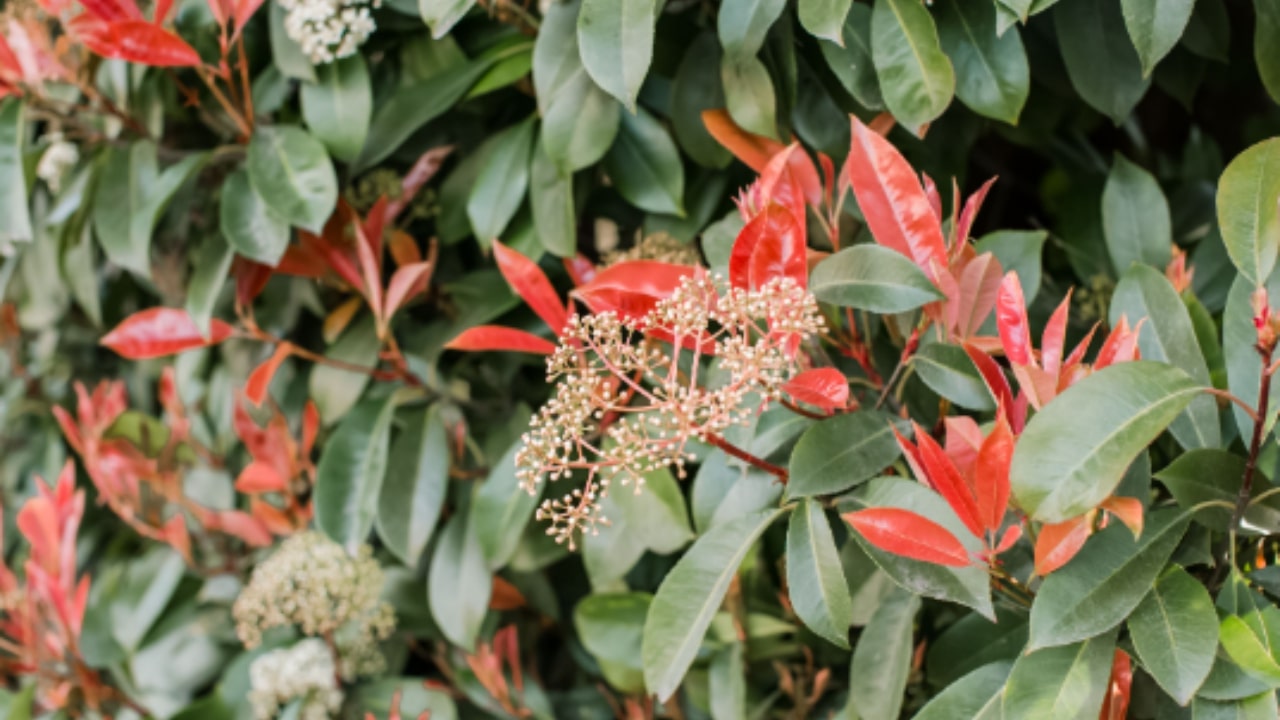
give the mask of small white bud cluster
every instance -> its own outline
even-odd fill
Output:
[[[78,163],[80,156],[77,146],[73,143],[66,141],[60,133],[56,133],[48,137],[51,143],[41,156],[35,171],[38,178],[44,182],[53,193],[59,192],[67,172]]]
[[[377,643],[388,637],[394,629],[395,619],[391,606],[380,599],[383,583],[383,574],[369,547],[362,545],[354,557],[339,545],[317,531],[307,531],[290,537],[268,558],[256,567],[233,607],[239,637],[248,648],[256,647],[261,641],[263,632],[275,627],[295,626],[306,636],[323,636],[331,642],[336,653],[337,674],[347,680],[380,672],[384,662]]]
[[[286,12],[284,27],[287,35],[301,46],[303,51],[314,65],[326,64],[355,54],[358,49],[377,28],[370,11],[381,6],[381,0],[278,0]]]
[[[694,266],[702,266],[701,256],[693,243],[686,243],[666,233],[656,233],[644,237],[632,247],[625,250],[616,250],[605,253],[603,260],[606,267],[622,262],[636,260],[650,260],[679,265]]]
[[[599,506],[614,480],[639,492],[647,473],[668,467],[683,479],[686,463],[696,457],[687,446],[691,440],[704,441],[736,424],[744,424],[781,395],[781,385],[799,370],[795,357],[802,339],[822,331],[823,323],[813,296],[790,278],[774,280],[757,290],[727,289],[719,278],[702,275],[686,278],[679,288],[640,319],[624,319],[611,312],[569,319],[558,349],[548,360],[548,382],[559,381],[555,394],[535,415],[515,461],[522,489],[535,494],[543,480],[567,479],[577,471],[586,471],[585,485],[559,497],[545,500],[536,512],[539,520],[551,520],[546,532],[573,548],[577,534],[598,532],[599,525],[608,523]],[[703,360],[710,355],[711,369],[726,380],[710,387]]]
[[[249,667],[250,688],[249,698],[256,720],[274,720],[283,706],[300,699],[299,720],[330,720],[340,710],[344,695],[340,687],[332,654],[324,641],[317,638],[306,638],[287,648],[274,650],[259,657]]]

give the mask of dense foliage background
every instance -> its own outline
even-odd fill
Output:
[[[5,0],[0,21],[0,469],[6,570],[0,573],[0,705],[8,717],[290,718],[387,716],[561,718],[1274,718],[1280,677],[1280,578],[1272,565],[1280,519],[1270,362],[1280,324],[1258,287],[1280,290],[1280,4],[1234,0],[582,0],[531,5],[513,0],[91,0]],[[687,456],[600,500],[610,522],[554,536],[566,514],[548,503],[582,482],[583,473],[548,484],[523,452],[531,417],[557,392],[545,364],[568,310],[645,315],[698,264],[745,293],[786,277],[821,308],[827,329],[794,342],[774,324],[756,328],[785,374],[734,400],[746,423],[693,436]],[[733,386],[733,371],[717,365],[707,388]],[[713,364],[674,351],[683,372]],[[644,348],[671,348],[653,331]]]

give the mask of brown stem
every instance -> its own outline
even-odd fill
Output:
[[[249,74],[249,67],[245,50],[243,33],[237,39],[238,60],[244,107],[244,117],[252,130],[255,114],[252,93],[252,85]]]
[[[781,404],[791,411],[804,417],[816,420],[824,420],[830,416],[810,411],[804,408],[792,401],[787,399],[781,399]]]
[[[781,484],[787,484],[790,475],[786,469],[771,463],[731,443],[720,435],[708,434],[705,441],[732,456],[777,477]]]
[[[1258,406],[1254,419],[1254,425],[1247,462],[1243,473],[1242,482],[1229,527],[1233,539],[1242,519],[1250,498],[1252,484],[1260,451],[1264,437],[1269,401],[1269,397],[1272,374],[1268,370],[1271,363],[1274,347],[1259,347],[1258,350],[1262,358],[1263,371],[1260,383]]]
[[[1204,392],[1213,396],[1224,399],[1235,404],[1244,411],[1255,424],[1260,420],[1255,410],[1242,399],[1228,391],[1215,388],[1205,388]]]

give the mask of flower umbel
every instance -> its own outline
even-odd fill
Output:
[[[684,464],[694,457],[688,443],[713,440],[734,424],[742,424],[781,396],[780,387],[800,369],[796,356],[801,342],[824,328],[813,295],[790,278],[774,279],[756,290],[726,288],[720,279],[701,274],[685,279],[675,292],[643,316],[627,320],[612,312],[570,318],[555,353],[548,359],[548,381],[560,380],[554,397],[535,415],[516,458],[518,476],[526,492],[537,493],[544,478],[563,479],[580,469],[586,472],[586,484],[559,498],[544,500],[536,517],[552,521],[547,533],[573,547],[578,533],[595,532],[598,524],[607,522],[599,506],[614,480],[639,492],[646,472],[668,467],[684,478]]]
[[[358,49],[377,28],[370,12],[380,6],[380,0],[283,0],[279,2],[286,11],[284,26],[289,37],[299,44],[312,63],[316,65],[326,64],[355,54]]]

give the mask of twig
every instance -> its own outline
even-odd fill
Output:
[[[708,434],[705,441],[730,455],[777,477],[781,484],[787,484],[789,477],[789,473],[786,469],[771,463],[729,442],[721,436],[713,434]]]

